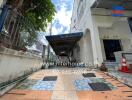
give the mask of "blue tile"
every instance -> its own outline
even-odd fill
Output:
[[[81,79],[79,80],[75,80],[74,84],[77,91],[78,90],[92,90],[90,86],[87,84],[92,82],[88,79]]]
[[[55,85],[56,81],[43,81],[41,80],[37,82],[37,83],[30,88],[33,90],[53,90]]]

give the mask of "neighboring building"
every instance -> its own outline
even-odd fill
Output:
[[[132,1],[122,0],[74,0],[73,15],[72,14],[71,29],[71,33],[76,32],[83,32],[83,36],[79,42],[77,44],[73,51],[74,59],[75,57],[77,61],[82,62],[89,63],[100,64],[104,61],[107,61],[114,62],[115,60],[114,52],[119,51],[132,51],[132,5]],[[115,5],[123,5],[125,10],[124,12],[124,16],[122,16],[116,17],[112,16],[112,6]]]
[[[29,49],[27,50],[35,54],[42,56],[44,44],[38,41],[36,42],[35,43],[32,47],[27,48]]]

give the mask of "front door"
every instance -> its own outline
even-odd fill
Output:
[[[115,61],[115,57],[114,52],[123,50],[121,48],[120,40],[105,40],[107,39],[103,40],[105,52],[106,56],[106,60],[111,61]]]

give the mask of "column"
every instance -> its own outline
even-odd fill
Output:
[[[102,51],[101,48],[101,44],[99,36],[99,32],[97,26],[96,26],[94,17],[91,15],[91,10],[90,12],[90,16],[89,16],[91,24],[90,22],[91,25],[90,26],[91,39],[92,43],[93,55],[94,60],[94,64],[96,64],[100,65],[103,61]]]

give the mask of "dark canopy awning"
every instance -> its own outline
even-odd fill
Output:
[[[92,8],[101,8],[112,9],[112,6],[115,5],[122,5],[125,9],[126,10],[132,10],[132,0],[97,0],[92,6]]]
[[[79,41],[83,34],[82,32],[77,32],[79,33],[74,33],[66,34],[56,35],[46,36],[46,38],[53,49],[55,51],[56,55],[63,56],[68,56],[69,52],[71,52],[71,51],[77,42],[78,41]]]

